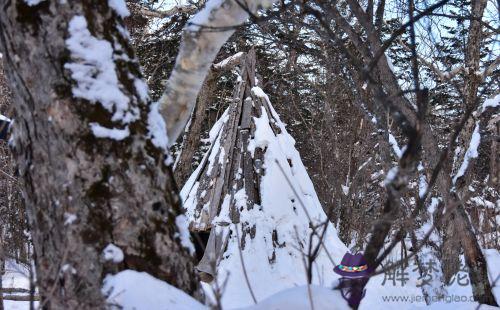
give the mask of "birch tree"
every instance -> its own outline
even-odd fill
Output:
[[[42,297],[41,306],[57,309],[87,308],[102,308],[105,301],[101,291],[102,281],[107,274],[126,269],[145,271],[192,294],[199,290],[190,253],[192,249],[184,222],[177,191],[169,164],[165,126],[156,106],[151,101],[121,19],[129,14],[124,3],[119,1],[20,1],[1,1],[0,22],[0,41],[8,77],[14,97],[14,106],[17,117],[13,130],[13,151],[18,163],[36,256],[37,282]]]

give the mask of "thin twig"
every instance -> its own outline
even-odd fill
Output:
[[[312,298],[312,295],[310,287],[309,276],[309,271],[306,262],[305,258],[305,254],[299,249],[298,249],[302,256],[302,260],[304,269],[306,273],[307,285],[307,289],[309,302],[310,304],[311,310],[314,310],[314,306]],[[298,232],[296,226],[294,226],[294,229],[296,237],[297,242],[300,244],[300,240]]]
[[[257,304],[257,300],[252,289],[248,276],[245,265],[244,261],[241,247],[240,243],[240,239],[239,232],[237,224],[234,224],[235,226],[236,233],[238,241],[237,239],[237,241],[240,259],[246,283],[252,298],[255,304]]]

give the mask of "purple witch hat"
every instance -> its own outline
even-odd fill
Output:
[[[353,255],[347,252],[342,259],[341,263],[334,268],[334,272],[340,275],[345,278],[362,278],[367,277],[371,274],[373,270],[369,267],[363,255],[359,253]]]

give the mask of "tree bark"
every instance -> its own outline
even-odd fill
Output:
[[[195,107],[191,117],[189,126],[183,140],[181,152],[174,167],[174,175],[178,184],[183,185],[190,176],[193,171],[193,157],[200,144],[201,135],[203,126],[207,119],[206,114],[210,101],[214,99],[214,94],[217,87],[217,78],[222,74],[231,70],[240,63],[246,54],[242,52],[239,52],[214,65],[208,72],[202,87],[198,95]]]
[[[486,260],[477,241],[477,239],[469,219],[462,205],[459,203],[457,210],[458,215],[455,221],[455,225],[462,228],[459,231],[458,236],[461,240],[461,244],[464,250],[465,261],[469,270],[469,275],[472,287],[473,295],[475,300],[482,304],[486,304],[494,306],[498,306],[498,305],[492,292],[492,287],[488,278],[487,265]]]
[[[100,289],[105,275],[127,269],[144,271],[194,295],[199,288],[188,246],[189,240],[178,238],[183,215],[171,169],[166,158],[165,126],[155,106],[151,102],[121,19],[124,14],[109,7],[107,1],[68,1],[46,0],[31,6],[21,0],[2,0],[0,15],[0,45],[5,58],[8,78],[14,94],[14,105],[17,117],[13,130],[13,152],[18,163],[36,257],[36,271],[42,306],[55,309],[104,308],[105,299]],[[110,250],[115,255],[104,255],[104,249]],[[94,89],[104,82],[106,87]]]
[[[3,300],[4,302],[3,293],[3,276],[5,272],[5,262],[3,252],[3,240],[2,235],[0,235],[0,306],[0,310],[4,310]],[[0,234],[2,233],[1,229],[0,231]]]
[[[189,128],[182,143],[182,149],[176,164],[175,167],[174,173],[177,183],[181,185],[184,184],[194,170],[192,164],[194,155],[200,143],[202,129],[203,125],[206,120],[206,110],[214,92],[216,87],[216,76],[212,70],[210,70],[199,93],[196,105],[191,118]]]
[[[452,253],[452,258],[443,253],[443,260],[454,260],[454,256],[458,257],[458,253],[461,244],[464,251],[465,260],[469,270],[469,275],[473,291],[473,295],[475,300],[481,303],[497,306],[488,277],[486,264],[486,260],[482,252],[471,223],[462,203],[456,201],[457,208],[454,212],[454,220],[448,223],[447,230],[451,230],[452,234],[446,235],[450,239],[455,239],[451,242],[460,244],[456,248],[456,253]],[[464,104],[465,108],[477,108],[478,104],[478,98],[477,93],[482,77],[478,74],[481,55],[481,43],[483,40],[481,20],[486,6],[486,0],[473,0],[471,3],[471,15],[476,18],[471,20],[468,36],[467,47],[465,55],[466,74],[465,83],[465,93]],[[452,194],[452,199],[458,200],[456,196],[461,197],[467,197],[468,185],[471,180],[471,174],[466,171],[463,177],[458,179],[457,183],[453,182],[453,184],[456,188],[457,193]],[[476,121],[472,117],[466,125],[461,137],[463,143],[462,148],[464,155],[473,134]],[[468,171],[472,170],[473,160],[469,164]]]

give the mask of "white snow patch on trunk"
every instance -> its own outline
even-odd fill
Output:
[[[148,115],[148,125],[149,137],[154,145],[166,151],[168,150],[168,140],[167,133],[166,124],[164,119],[159,112],[158,107],[158,103],[152,103],[150,106],[150,111]]]
[[[131,134],[127,125],[124,129],[114,128],[108,128],[104,127],[97,123],[91,123],[89,124],[94,135],[95,136],[99,138],[108,138],[113,139],[118,141],[122,140],[126,138]]]
[[[386,177],[384,181],[384,185],[387,185],[391,183],[397,175],[399,169],[396,165],[395,167],[392,167],[387,173]]]
[[[107,261],[111,261],[114,263],[120,263],[122,262],[124,258],[124,254],[122,250],[114,244],[110,243],[106,247],[103,251],[103,255],[105,260]]]
[[[424,168],[421,162],[418,166],[419,178],[418,188],[419,190],[419,197],[422,198],[423,198],[428,189],[428,185],[424,171]]]
[[[141,79],[136,78],[135,80],[134,78],[134,85],[140,97],[143,102],[147,102],[149,99],[149,89],[146,83]]]
[[[11,122],[11,119],[1,114],[0,115],[0,121],[4,121]]]
[[[479,123],[476,123],[476,125],[473,133],[471,139],[470,143],[465,155],[462,163],[457,173],[454,177],[453,180],[453,184],[455,184],[458,179],[464,175],[469,165],[470,160],[473,158],[477,158],[478,156],[478,149],[480,142]]]
[[[402,157],[403,152],[401,148],[399,146],[397,141],[394,136],[390,133],[389,134],[389,143],[392,147],[394,152],[398,159]]]
[[[129,10],[128,9],[124,0],[108,0],[108,4],[119,16],[123,18],[129,16],[130,14]]]
[[[500,94],[498,94],[493,98],[485,100],[482,106],[482,110],[483,112],[489,107],[490,107],[494,108],[499,106],[500,102]]]
[[[187,217],[183,214],[181,214],[176,217],[175,221],[179,232],[178,233],[177,237],[179,237],[181,242],[181,245],[187,249],[191,255],[194,254],[195,250],[194,246],[190,238],[189,225]]]
[[[136,107],[131,108],[129,104],[130,100],[128,96],[123,93],[121,89],[122,85],[119,83],[114,60],[114,51],[110,42],[92,36],[87,27],[87,22],[84,16],[75,16],[70,20],[68,29],[70,36],[66,41],[67,47],[71,54],[72,63],[65,63],[64,67],[71,71],[71,77],[77,84],[72,90],[73,95],[77,98],[81,98],[87,100],[92,104],[99,103],[108,111],[113,114],[111,121],[121,121],[123,125],[139,119],[139,111]]]

